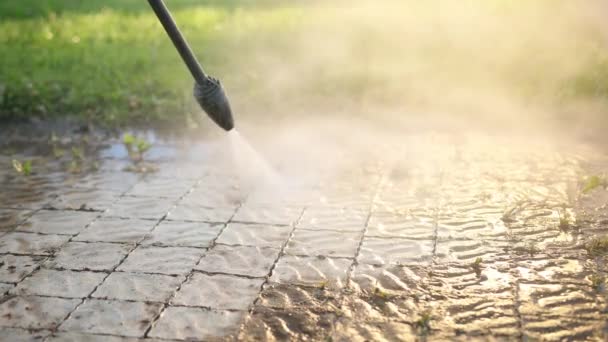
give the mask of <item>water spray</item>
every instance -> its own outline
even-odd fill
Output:
[[[169,11],[162,0],[148,0],[149,3],[192,75],[195,81],[194,88],[194,97],[202,108],[213,121],[224,130],[229,131],[234,128],[234,122],[231,108],[226,94],[219,80],[206,75],[198,61],[177,27]]]

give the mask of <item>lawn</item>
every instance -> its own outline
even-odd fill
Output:
[[[207,72],[222,79],[238,112],[280,114],[287,111],[347,110],[352,107],[366,110],[416,108],[457,111],[487,111],[498,106],[502,110],[527,107],[562,108],[567,105],[585,103],[603,108],[608,92],[608,65],[607,30],[597,0],[576,4],[561,0],[513,3],[505,0],[473,1],[463,5],[416,1],[354,2],[238,1],[168,0],[168,5]],[[191,97],[192,80],[145,0],[74,1],[70,0],[21,0],[0,2],[0,120],[73,116],[111,125],[143,123],[186,123],[197,117],[199,112]]]

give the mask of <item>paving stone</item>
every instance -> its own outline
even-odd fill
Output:
[[[212,224],[201,222],[191,222],[169,221],[163,221],[150,233],[146,237],[142,242],[143,245],[176,246],[174,247],[209,247],[212,241],[217,237],[224,225],[222,224]]]
[[[594,291],[591,286],[585,285],[576,285],[555,283],[547,284],[521,283],[519,286],[519,296],[521,303],[519,310],[522,315],[544,315],[545,317],[558,316],[562,317],[593,318],[600,318],[596,315],[606,306],[606,302],[593,295]]]
[[[6,209],[0,209],[0,232],[7,231],[11,230],[24,221],[29,216],[34,212],[28,210]]]
[[[362,244],[358,261],[362,263],[378,265],[391,264],[429,264],[433,256],[434,242],[431,240],[414,240],[379,238],[369,238],[365,237]]]
[[[335,259],[323,257],[301,257],[285,255],[280,258],[278,263],[272,273],[270,280],[279,283],[295,284],[313,286],[322,286],[330,288],[340,288],[344,286],[349,268],[353,261],[346,259]]]
[[[212,208],[217,208],[228,207],[235,208],[245,200],[246,196],[242,190],[236,189],[226,189],[221,187],[216,189],[204,186],[196,188],[190,193],[185,196],[181,203],[194,206],[200,206]]]
[[[180,247],[158,247],[151,246],[147,247],[139,247],[131,253],[118,269],[119,271],[157,273],[173,275],[183,275],[191,271],[194,266],[199,260],[204,253],[203,249]]]
[[[354,258],[360,241],[360,233],[349,232],[349,233],[330,231],[316,231],[296,229],[293,236],[289,241],[286,249],[286,253],[296,255],[318,256],[318,255],[338,257],[345,257]]]
[[[172,295],[178,287],[183,282],[183,277],[177,277],[164,275],[150,274],[141,274],[121,272],[114,272],[100,285],[92,296],[99,298],[152,302],[166,302]]]
[[[306,341],[304,340],[319,341],[325,340],[326,335],[331,332],[337,315],[335,313],[319,312],[315,312],[307,310],[289,310],[275,309],[258,306],[256,306],[253,311],[244,324],[240,333],[238,339],[245,340],[251,337],[263,336],[269,340],[284,341],[291,340]]]
[[[194,162],[190,160],[185,160],[178,163],[173,163],[168,167],[162,167],[154,173],[158,178],[198,180],[205,175],[206,171],[202,166],[200,162]],[[180,151],[181,154],[185,151]]]
[[[130,337],[142,337],[163,306],[159,303],[148,303],[116,301],[89,299],[77,308],[64,323],[60,326],[60,330],[67,331],[93,333],[101,333],[119,335]]]
[[[98,213],[74,211],[41,210],[37,212],[24,223],[18,227],[17,231],[23,231],[47,234],[60,234],[73,235],[79,233],[97,217]]]
[[[70,242],[51,260],[46,263],[48,267],[78,270],[111,271],[127,254],[132,247],[127,245],[108,243],[94,243]]]
[[[322,287],[311,287],[295,286],[291,284],[285,284],[269,283],[264,285],[256,305],[266,307],[282,309],[303,310],[309,310],[318,312],[325,311],[338,311],[341,306],[341,295],[339,291],[332,291]]]
[[[312,207],[306,209],[302,217],[297,226],[301,228],[314,229],[348,231],[361,232],[365,227],[367,222],[368,214],[365,210],[355,210],[338,207]]]
[[[126,196],[121,198],[107,211],[106,216],[111,217],[133,218],[148,219],[152,219],[157,220],[166,215],[173,206],[175,200],[171,199],[161,198],[135,197],[128,197]]]
[[[184,195],[194,187],[196,181],[190,180],[185,180],[173,178],[174,179],[160,178],[155,178],[151,179],[148,179],[141,181],[134,185],[132,189],[127,192],[127,196],[146,197],[164,197],[176,200]]]
[[[473,264],[439,263],[433,267],[434,280],[429,287],[437,294],[445,297],[454,298],[461,298],[485,296],[486,293],[492,292],[495,299],[504,297],[513,300],[513,290],[516,280],[513,276],[510,263],[506,262],[494,262],[490,260],[484,260],[479,265],[478,270]]]
[[[53,329],[80,303],[81,299],[68,299],[47,297],[31,296],[25,296],[23,297],[14,297],[0,304],[0,326],[7,327],[17,327],[29,329]]]
[[[10,328],[4,327],[0,329],[0,338],[2,341],[13,342],[24,342],[41,341],[51,333],[45,330],[37,331],[31,331],[23,329],[15,328]]]
[[[447,312],[436,315],[436,326],[439,326],[441,330],[446,331],[465,332],[470,336],[489,335],[513,340],[520,336],[519,320],[515,308],[515,302],[513,298],[507,298],[500,296],[489,296],[485,293],[479,296],[469,296],[466,298],[450,298],[444,302],[436,303],[436,306],[441,308]]]
[[[483,217],[467,216],[459,216],[451,215],[448,217],[439,219],[438,226],[438,239],[442,240],[463,239],[500,240],[507,240],[510,230],[500,218],[492,220]]]
[[[236,209],[236,206],[232,207],[230,206],[215,208],[207,207],[185,203],[178,203],[177,206],[170,211],[167,217],[168,220],[189,221],[216,222],[225,223],[231,219]]]
[[[100,242],[135,243],[143,239],[145,235],[151,231],[156,226],[156,221],[135,219],[103,218],[94,222],[74,238],[73,241]]]
[[[540,255],[517,257],[519,258],[512,258],[517,276],[521,281],[531,283],[554,283],[565,282],[573,284],[588,284],[590,279],[594,274],[593,267],[589,264],[593,262],[584,258],[578,258],[575,256],[569,255],[560,249],[555,256]]]
[[[268,274],[279,252],[279,249],[273,249],[242,246],[231,246],[217,245],[207,252],[195,269],[207,272],[216,273],[226,273],[242,275],[254,277],[263,277]]]
[[[387,237],[402,237],[412,239],[433,239],[435,234],[435,225],[432,211],[423,211],[417,215],[386,212],[372,212],[369,222],[366,235],[370,236]]]
[[[100,335],[80,333],[70,332],[57,332],[48,338],[46,341],[51,342],[116,342],[141,342],[142,339],[130,337],[122,337],[107,335]]]
[[[232,220],[237,222],[260,223],[283,225],[290,225],[296,222],[299,218],[302,210],[298,208],[279,206],[274,207],[268,206],[255,206],[246,204],[239,208]]]
[[[117,200],[121,193],[111,191],[87,188],[73,188],[62,190],[61,194],[54,200],[50,202],[49,207],[57,209],[84,210],[88,210],[103,211],[111,207],[113,203]]]
[[[13,284],[5,283],[0,283],[0,298],[5,295],[8,291],[13,289],[14,287],[14,285]]]
[[[223,309],[246,310],[252,304],[261,288],[264,279],[253,279],[224,275],[208,275],[199,273],[195,273],[181,288],[172,301],[172,305],[195,306],[202,306],[214,309]]]
[[[459,263],[473,263],[477,258],[481,258],[485,261],[506,261],[510,256],[508,252],[510,247],[507,243],[498,241],[474,240],[454,240],[450,241],[437,241],[436,250],[437,259],[444,263],[452,262]]]
[[[90,272],[77,272],[64,270],[60,271],[44,269],[40,269],[31,276],[22,281],[14,290],[14,293],[20,295],[37,295],[76,298],[83,298],[88,296],[103,280],[106,276],[106,273]]]
[[[36,210],[40,209],[53,200],[55,196],[54,192],[54,188],[48,186],[48,180],[42,181],[38,184],[30,184],[21,187],[13,185],[10,187],[6,187],[2,186],[3,190],[0,194],[0,207],[20,209],[29,209]]]
[[[37,268],[40,263],[44,260],[44,257],[30,256],[0,255],[0,281],[7,282],[18,282]]]
[[[360,322],[356,320],[341,319],[336,322],[335,327],[329,334],[328,339],[335,341],[416,341],[420,339],[420,336],[412,326],[401,322],[392,322],[372,323]],[[424,338],[433,339],[433,336],[424,336]]]
[[[29,233],[15,232],[11,232],[0,237],[0,253],[30,254],[39,255],[51,255],[62,245],[69,240],[70,236],[58,235],[45,235]]]
[[[194,340],[202,339],[208,340],[224,338],[237,333],[242,320],[245,315],[244,312],[210,310],[198,308],[176,307],[168,307],[150,332],[148,336],[167,339]]]
[[[229,223],[217,240],[216,242],[229,245],[239,245],[261,247],[269,247],[280,248],[286,241],[289,237],[291,231],[291,227],[281,226],[277,226],[262,224],[253,224]]]
[[[139,179],[139,175],[129,172],[124,172],[125,168],[131,165],[130,162],[121,162],[115,163],[116,161],[105,160],[101,163],[99,172],[92,173],[79,178],[73,182],[72,186],[75,188],[95,189],[99,191],[101,189],[118,194],[121,194],[130,189]]]
[[[424,266],[415,266],[385,265],[379,266],[364,264],[358,264],[355,268],[352,278],[352,282],[356,285],[359,290],[364,291],[373,292],[377,287],[384,290],[401,291],[420,294],[428,291],[429,286],[431,269]]]
[[[572,317],[557,317],[540,315],[530,316],[524,315],[522,319],[523,339],[531,341],[537,340],[548,341],[606,341],[608,334],[606,330],[606,323],[605,319],[595,319]]]

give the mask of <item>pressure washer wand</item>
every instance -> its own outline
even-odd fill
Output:
[[[162,0],[148,0],[149,3],[192,75],[195,80],[194,91],[194,97],[202,108],[215,123],[228,132],[234,128],[234,122],[231,108],[225,92],[219,80],[206,75],[198,61],[177,27],[169,11]]]

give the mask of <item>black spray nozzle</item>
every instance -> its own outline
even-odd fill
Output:
[[[195,80],[194,96],[199,104],[212,120],[222,128],[228,131],[234,128],[234,123],[231,108],[224,90],[219,81],[206,75],[175,23],[170,13],[162,0],[148,0],[148,1],[180,55],[190,71]]]
[[[232,112],[227,96],[220,82],[212,77],[208,77],[203,83],[195,82],[194,89],[194,96],[199,104],[213,121],[224,130],[229,131],[234,128],[234,124]]]

